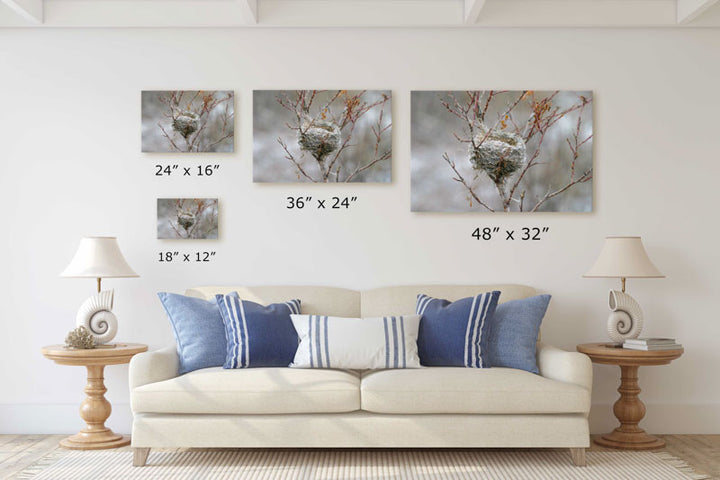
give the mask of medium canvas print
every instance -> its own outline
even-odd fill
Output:
[[[411,160],[411,202],[413,211],[444,212],[591,212],[593,208],[593,94],[589,91],[531,91],[482,90],[478,91],[412,91]]]
[[[196,90],[179,91],[142,91],[142,152],[193,152],[197,153],[234,152],[234,91]]]
[[[392,100],[390,91],[355,90],[259,90],[253,94],[253,177],[255,182],[306,182],[319,183],[360,182],[390,182],[392,170],[392,119],[391,110]]]
[[[218,239],[218,199],[205,198],[201,199],[166,198],[157,200],[157,239]]]

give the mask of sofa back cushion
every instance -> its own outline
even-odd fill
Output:
[[[467,297],[472,297],[480,293],[497,290],[501,292],[499,304],[513,300],[530,297],[536,295],[535,289],[531,287],[520,285],[505,284],[491,285],[421,285],[386,287],[363,291],[361,293],[361,317],[372,317],[388,315],[401,315],[415,312],[416,308],[417,294],[424,294],[432,297],[454,301]],[[303,313],[310,313],[305,311],[305,304],[303,299]]]
[[[302,314],[327,315],[346,317],[360,317],[360,292],[341,288],[313,286],[259,286],[255,287],[233,286],[206,286],[187,289],[186,295],[214,301],[215,295],[220,294],[224,295],[233,292],[238,292],[240,299],[254,302],[263,305],[285,302],[289,299],[300,299],[302,304]],[[414,313],[413,308],[403,313]]]

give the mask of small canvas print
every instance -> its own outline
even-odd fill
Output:
[[[189,199],[166,198],[157,200],[157,239],[218,239],[218,199]]]
[[[411,122],[411,203],[413,211],[442,212],[591,212],[593,208],[593,93],[589,91],[517,91],[484,90],[480,91],[412,91]]]
[[[392,170],[392,121],[391,108],[392,100],[390,91],[359,90],[258,90],[253,94],[253,178],[255,182],[310,182],[314,183],[365,182],[390,182]]]
[[[201,152],[205,153],[234,151],[234,91],[195,90],[181,91],[142,91],[142,152]]]

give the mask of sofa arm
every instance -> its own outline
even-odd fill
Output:
[[[178,376],[179,364],[179,358],[175,346],[171,346],[160,350],[146,352],[136,355],[131,359],[129,369],[129,383],[131,391],[140,386],[170,379]]]
[[[539,371],[541,376],[555,380],[579,385],[590,391],[592,390],[592,364],[590,358],[583,354],[576,352],[570,352],[539,342],[537,345],[537,360]]]

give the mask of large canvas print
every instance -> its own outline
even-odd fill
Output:
[[[412,210],[440,212],[591,212],[593,207],[593,94],[587,91],[517,91],[484,90],[480,91],[412,91],[412,162]]]
[[[392,138],[391,91],[353,90],[260,90],[253,93],[253,177],[255,182],[310,182],[315,183],[358,182],[390,182],[392,169]]]
[[[218,199],[208,198],[199,199],[183,198],[165,198],[157,200],[157,239],[218,239]]]
[[[234,91],[197,90],[187,91],[142,91],[142,152],[198,152],[205,153],[234,151]]]

